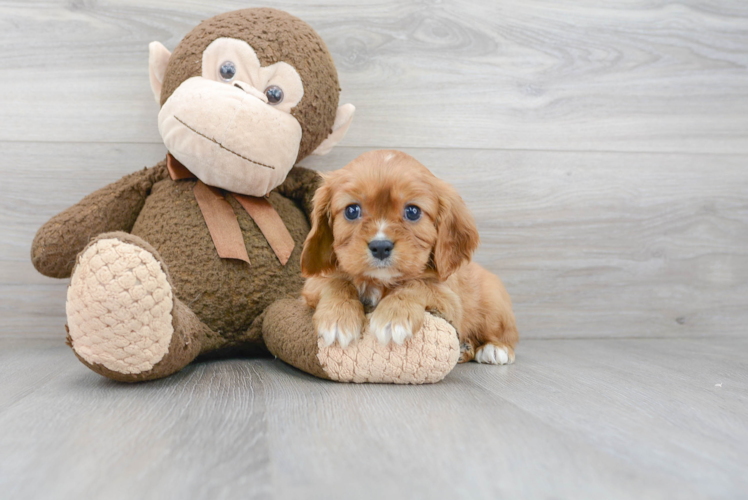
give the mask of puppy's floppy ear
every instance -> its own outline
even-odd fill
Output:
[[[439,184],[434,187],[439,196],[439,211],[437,223],[437,238],[432,257],[433,265],[440,279],[445,280],[462,265],[470,260],[479,243],[479,236],[474,219],[464,202],[455,189],[446,183],[439,181]]]
[[[311,216],[311,229],[304,243],[301,258],[301,269],[303,277],[312,277],[334,269],[336,264],[336,260],[333,249],[333,233],[330,225],[331,221],[330,206],[332,198],[332,187],[327,176],[324,182],[315,193],[313,200],[313,208]]]

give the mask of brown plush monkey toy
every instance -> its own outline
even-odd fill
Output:
[[[161,109],[158,117],[159,131],[169,152],[165,161],[102,188],[50,220],[38,231],[32,247],[32,260],[38,272],[51,277],[71,279],[67,295],[68,342],[80,360],[97,373],[116,380],[130,382],[162,378],[180,370],[198,356],[225,349],[248,351],[266,348],[286,362],[320,377],[343,381],[419,383],[438,381],[454,367],[459,351],[454,330],[442,320],[429,317],[426,328],[406,346],[383,347],[364,341],[346,349],[321,347],[311,323],[311,311],[298,300],[286,298],[298,294],[302,284],[299,260],[301,248],[310,227],[307,218],[319,177],[315,172],[293,165],[310,154],[325,154],[344,137],[355,109],[349,104],[338,106],[339,90],[337,73],[325,43],[309,25],[286,13],[272,9],[247,9],[219,15],[201,23],[184,38],[172,53],[156,41],[150,45],[150,82]]]

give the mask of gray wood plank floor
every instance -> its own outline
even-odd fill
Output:
[[[329,0],[267,1],[308,21],[326,40],[339,70],[343,100],[358,107],[349,135],[330,156],[305,160],[310,168],[334,170],[370,148],[399,148],[414,155],[441,177],[456,185],[476,215],[484,244],[475,259],[501,276],[514,299],[522,339],[516,365],[508,367],[458,366],[442,384],[421,387],[353,386],[319,381],[270,358],[201,362],[166,380],[135,386],[117,385],[86,370],[63,343],[65,283],[38,276],[29,263],[29,245],[40,224],[93,190],[164,158],[147,73],[148,42],[158,39],[171,49],[200,19],[251,4],[238,0],[99,0],[0,0],[0,265],[0,498],[211,498],[748,498],[748,147],[748,3],[730,0],[643,0],[614,4],[588,0],[471,1]]]
[[[59,340],[0,339],[0,490],[4,498],[477,498],[744,498],[748,490],[748,426],[747,339],[724,339],[717,343],[703,339],[525,340],[515,366],[461,365],[440,385],[413,387],[344,385],[317,380],[275,360],[229,360],[197,363],[167,380],[133,386],[108,381],[85,369]]]

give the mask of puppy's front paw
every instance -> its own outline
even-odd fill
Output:
[[[352,342],[359,338],[365,319],[362,305],[357,301],[347,301],[338,304],[333,307],[318,307],[313,317],[316,330],[319,336],[323,338],[325,346],[330,346],[337,340],[341,347],[345,348]]]
[[[369,321],[370,331],[376,336],[380,343],[386,344],[392,341],[398,344],[402,344],[407,340],[413,336],[413,332],[420,330],[426,310],[417,306],[410,307],[396,300],[389,301],[386,299],[380,303],[372,314]]]

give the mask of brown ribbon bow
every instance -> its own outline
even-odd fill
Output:
[[[227,195],[233,196],[244,208],[260,229],[282,265],[286,264],[295,246],[294,240],[277,212],[266,198],[253,197],[230,192],[209,186],[198,180],[193,191],[210,233],[218,254],[222,258],[238,259],[250,263],[240,226],[232,207],[226,199]],[[170,154],[167,154],[167,167],[172,180],[196,179],[196,176]]]

